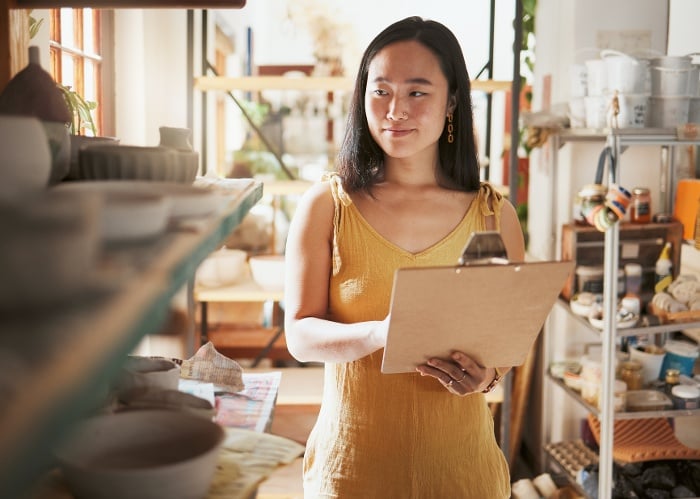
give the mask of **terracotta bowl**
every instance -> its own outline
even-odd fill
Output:
[[[225,437],[223,428],[211,421],[179,411],[159,410],[142,410],[96,416],[85,421],[69,436],[68,442],[55,453],[69,489],[75,496],[96,499],[122,499],[130,497],[144,499],[205,498],[209,489],[216,467],[220,447]]]

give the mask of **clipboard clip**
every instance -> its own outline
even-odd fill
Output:
[[[458,261],[458,266],[498,264],[504,265],[509,263],[505,246],[499,231],[474,231],[470,236],[466,244]]]

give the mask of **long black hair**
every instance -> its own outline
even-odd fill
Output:
[[[384,153],[372,137],[368,126],[364,100],[370,63],[379,51],[388,45],[402,41],[416,40],[434,53],[447,80],[449,95],[456,97],[456,106],[453,113],[454,141],[448,144],[446,126],[439,140],[439,161],[438,182],[442,185],[456,190],[473,191],[478,189],[480,182],[477,152],[475,143],[470,80],[461,48],[454,34],[441,23],[415,16],[406,18],[387,27],[369,44],[362,57],[349,110],[344,138],[337,159],[336,169],[343,180],[344,188],[351,192],[362,190],[371,191],[371,187],[384,177]]]

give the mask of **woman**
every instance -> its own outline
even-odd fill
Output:
[[[492,389],[507,369],[484,368],[459,351],[450,358],[432,359],[412,373],[383,375],[380,370],[388,326],[390,299],[394,270],[399,267],[455,264],[472,231],[500,230],[511,261],[524,260],[524,241],[514,208],[491,187],[480,181],[473,125],[469,78],[459,43],[446,26],[412,16],[388,27],[371,42],[362,58],[336,173],[311,188],[302,198],[291,224],[286,253],[287,269],[285,303],[287,346],[297,360],[325,362],[324,394],[319,417],[309,438],[304,463],[304,485],[306,498],[507,498],[510,494],[509,467],[495,440],[492,417],[481,391]]]

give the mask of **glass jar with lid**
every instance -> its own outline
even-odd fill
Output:
[[[635,223],[647,223],[651,222],[651,200],[650,189],[643,187],[635,187],[632,191],[632,198],[629,211],[630,215],[630,222]]]
[[[643,386],[643,380],[642,365],[639,361],[630,360],[622,363],[620,368],[620,372],[619,376],[621,380],[625,382],[628,390],[640,390]]]

